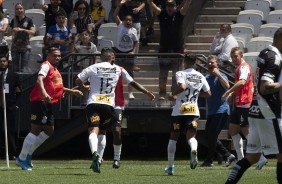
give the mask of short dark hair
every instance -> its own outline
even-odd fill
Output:
[[[8,54],[0,54],[0,58],[6,58],[7,62],[9,59],[9,58]]]
[[[60,16],[68,17],[67,16],[67,15],[65,11],[59,11],[55,14],[55,18],[59,17]]]
[[[194,54],[190,52],[186,53],[185,52],[184,61],[185,62],[193,64],[196,62],[197,58],[198,57]]]
[[[52,47],[50,48],[49,48],[47,53],[49,54],[50,53],[56,50],[60,51],[60,49],[56,47]]]
[[[278,28],[280,29],[277,29],[275,33],[274,32],[273,42],[275,42],[282,38],[282,28]]]

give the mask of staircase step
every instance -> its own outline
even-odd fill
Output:
[[[217,28],[219,31],[219,29],[222,24],[226,24],[226,22],[197,22],[195,23],[195,27],[196,29],[200,28],[198,29],[205,28]]]
[[[237,15],[239,14],[236,14],[232,15],[223,15],[225,16],[219,15],[199,15],[197,22],[219,22],[232,23],[232,21],[236,21]]]
[[[193,50],[186,48],[185,47],[186,50],[195,54],[202,54],[206,56],[208,56],[210,54],[209,51],[210,50]]]
[[[201,50],[199,49],[205,50],[209,50],[211,43],[187,43],[185,48],[187,48],[189,50]]]
[[[195,30],[195,34],[200,35],[215,35],[219,30],[219,28],[200,28],[202,29],[197,29]]]
[[[201,15],[222,15],[220,16],[225,15],[238,15],[238,14],[241,10],[241,8],[239,7],[207,7],[203,9],[202,8]]]
[[[211,43],[213,39],[214,35],[190,35],[186,37],[186,43],[194,43],[192,42],[197,43]]]
[[[215,0],[213,5],[213,2],[214,1],[207,1],[205,5],[205,7],[214,7],[212,6],[217,7],[237,7],[244,6],[245,2],[245,1],[240,0],[236,1],[231,0],[233,1],[221,0],[223,1],[216,0],[216,2]]]

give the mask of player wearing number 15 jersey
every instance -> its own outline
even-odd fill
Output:
[[[86,112],[88,124],[89,138],[89,143],[91,151],[93,155],[93,162],[91,166],[94,172],[100,173],[100,169],[101,161],[102,157],[97,153],[98,140],[97,136],[100,128],[105,129],[110,126],[112,122],[116,122],[116,117],[114,113],[115,99],[115,88],[117,84],[119,77],[122,76],[123,81],[127,84],[131,85],[138,90],[142,92],[152,99],[156,98],[155,96],[138,83],[133,80],[133,78],[123,69],[122,71],[121,67],[114,64],[115,58],[115,54],[113,50],[109,48],[103,48],[101,51],[101,55],[100,57],[102,62],[90,66],[85,69],[78,75],[78,79],[76,79],[76,84],[80,87],[86,90],[89,90],[89,86],[85,86],[84,83],[88,81],[90,82],[90,89],[89,96],[87,102]]]
[[[195,169],[198,163],[197,156],[197,148],[198,144],[195,138],[197,124],[196,120],[200,116],[199,109],[197,103],[199,95],[204,97],[208,97],[211,95],[209,86],[207,82],[205,77],[200,73],[193,69],[194,65],[196,61],[196,56],[192,54],[186,54],[184,60],[184,65],[185,69],[176,73],[177,89],[169,96],[169,100],[176,100],[175,106],[173,107],[172,116],[171,132],[167,150],[168,152],[168,159],[169,165],[165,168],[165,172],[169,174],[169,175],[173,175],[174,169],[174,159],[176,148],[176,144],[180,133],[185,133],[188,144],[191,148],[191,155],[190,168]]]

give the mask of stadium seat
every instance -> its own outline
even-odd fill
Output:
[[[111,9],[111,0],[102,0],[102,5],[105,9],[106,13],[105,18],[106,22],[108,20],[108,16]]]
[[[42,61],[42,56],[39,54],[30,53],[29,56],[28,67],[28,71],[25,72],[28,72],[33,73],[38,72],[40,68],[40,64]]]
[[[239,47],[243,50],[245,50],[245,39],[241,37],[237,36],[234,36],[238,43]]]
[[[12,10],[14,11],[14,7],[16,3],[21,2],[18,0],[4,0],[3,3],[3,9]]]
[[[12,40],[12,36],[5,36],[4,39],[6,40],[8,44],[9,50],[11,50]]]
[[[258,56],[260,52],[246,52],[248,53],[244,53],[243,56],[245,60],[251,67],[253,71],[254,73],[256,69],[256,64],[257,66],[256,62],[257,56]]]
[[[276,32],[276,30],[282,27],[282,24],[272,23],[268,23],[270,24],[265,24],[261,25],[260,31],[259,32],[259,36],[271,37],[271,38],[273,37],[275,32]]]
[[[275,10],[282,10],[282,1],[280,0],[278,1],[277,1],[274,7]]]
[[[238,16],[237,17],[237,23],[245,23],[252,24],[254,27],[254,34],[258,34],[260,26],[262,25],[263,16],[263,12],[258,10],[243,10],[245,11],[240,11]]]
[[[98,38],[97,49],[98,51],[102,51],[100,50],[105,47],[112,48],[114,45],[112,41],[107,39],[102,38]]]
[[[265,22],[270,11],[270,1],[266,0],[254,0],[252,1],[247,1],[245,4],[244,9],[247,10],[259,10],[263,12],[263,20],[265,20]]]
[[[232,35],[237,37],[244,38],[245,43],[249,41],[253,36],[254,32],[254,26],[252,24],[244,23],[236,23],[231,25],[231,29]]]
[[[45,24],[44,18],[45,20],[45,15],[42,10],[36,9],[28,9],[30,10],[26,10],[25,13],[27,17],[31,18],[36,28],[40,28],[41,26]]]
[[[98,35],[99,37],[107,40],[111,40],[112,41],[114,46],[116,46],[117,40],[117,25],[114,23],[105,23],[107,24],[102,24],[98,31]]]
[[[274,7],[275,5],[277,0],[266,0],[270,3],[270,7]],[[246,0],[249,1],[255,1],[253,0]]]
[[[256,37],[252,38],[248,43],[247,41],[246,47],[248,52],[259,52],[267,47],[272,44],[273,40],[272,38],[268,37]]]
[[[274,10],[276,11],[271,11],[268,16],[267,21],[267,23],[277,23],[282,24],[282,10]]]
[[[37,31],[37,36],[45,36],[46,32],[46,26],[42,26],[38,28]]]
[[[44,44],[43,40],[44,36],[33,36],[35,37],[31,37],[30,39],[31,53],[35,54],[39,54],[42,55],[42,48],[44,45]]]

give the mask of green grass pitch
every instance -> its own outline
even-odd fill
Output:
[[[211,168],[198,167],[194,170],[191,170],[188,163],[188,160],[175,160],[175,175],[169,176],[163,171],[167,163],[164,158],[162,161],[150,160],[144,160],[140,161],[136,160],[122,160],[120,169],[112,169],[112,161],[105,160],[102,165],[100,174],[93,172],[90,168],[91,160],[33,160],[34,167],[35,166],[31,172],[20,170],[22,169],[16,166],[14,161],[10,161],[10,168],[6,168],[6,160],[0,160],[0,184],[81,184],[129,184],[149,184],[153,183],[168,184],[192,183],[193,184],[223,184],[225,181],[230,171],[231,167],[227,168],[216,164]],[[243,176],[239,183],[242,184],[249,184],[253,183],[258,184],[276,184],[276,159],[269,159],[267,165],[261,170],[255,170],[255,166],[251,167]]]

